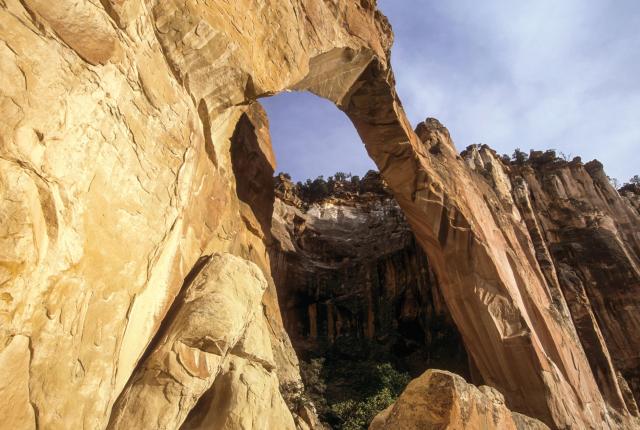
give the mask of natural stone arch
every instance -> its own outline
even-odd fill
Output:
[[[310,59],[309,74],[292,89],[310,91],[331,101],[349,117],[360,135],[368,153],[386,180],[433,265],[442,285],[444,297],[469,351],[484,381],[504,393],[511,408],[542,419],[552,426],[568,425],[567,417],[578,417],[578,421],[597,423],[583,405],[604,403],[565,305],[559,286],[545,280],[535,259],[534,251],[522,237],[528,235],[518,215],[505,209],[489,208],[492,191],[476,185],[462,164],[445,128],[434,122],[422,123],[416,133],[411,128],[395,91],[393,72],[370,50],[336,49]],[[628,414],[620,389],[617,385],[605,401],[622,414]],[[615,381],[614,369],[610,365],[608,370]]]
[[[437,268],[452,313],[485,380],[503,391],[513,406],[561,427],[569,423],[598,425],[605,408],[579,344],[571,332],[571,321],[555,322],[549,293],[530,250],[519,242],[525,232],[506,210],[493,215],[487,205],[498,201],[458,163],[445,131],[433,124],[424,126],[415,136],[395,94],[388,56],[392,37],[388,25],[371,0],[268,2],[253,0],[59,1],[54,9],[42,0],[0,1],[0,33],[3,70],[10,85],[1,88],[0,163],[3,168],[2,209],[13,215],[9,222],[24,237],[38,239],[5,249],[16,268],[3,283],[9,300],[0,329],[3,342],[14,339],[16,347],[1,350],[3,361],[20,363],[25,377],[14,386],[22,415],[44,427],[105,427],[115,399],[128,384],[185,280],[200,257],[231,247],[228,232],[242,231],[239,205],[231,190],[235,185],[228,158],[229,142],[240,118],[256,98],[290,89],[307,89],[331,100],[350,117]]]

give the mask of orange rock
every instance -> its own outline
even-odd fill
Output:
[[[542,430],[549,429],[546,425],[539,421],[510,411],[505,404],[504,397],[496,390],[486,386],[476,387],[466,383],[462,377],[445,371],[430,370],[411,382],[396,402],[377,416],[370,425],[369,430],[450,430],[475,429],[498,430]]]
[[[501,202],[489,185],[480,182],[457,156],[445,131],[434,123],[426,125],[421,141],[411,128],[396,93],[389,58],[392,36],[389,24],[370,0],[263,2],[251,0],[81,1],[1,0],[0,5],[0,247],[0,344],[5,351],[17,335],[26,337],[30,346],[29,372],[24,372],[24,348],[20,346],[21,370],[15,378],[15,387],[29,387],[27,409],[24,389],[19,388],[19,406],[7,422],[30,420],[44,428],[106,428],[116,399],[135,382],[131,378],[153,350],[148,350],[189,274],[202,256],[227,252],[252,261],[264,272],[267,286],[262,303],[279,382],[298,382],[295,357],[282,327],[265,248],[264,207],[253,206],[256,183],[235,187],[252,172],[234,173],[231,148],[238,126],[262,130],[250,107],[257,98],[292,89],[310,91],[335,103],[350,117],[435,268],[448,307],[484,380],[504,393],[513,409],[533,415],[556,427],[597,427],[616,426],[607,410],[612,398],[601,393],[571,319],[557,310],[552,287],[539,266],[525,226],[513,210],[494,210]],[[203,371],[198,358],[179,351],[185,365],[198,376]],[[281,399],[271,382],[265,399]],[[238,400],[230,413],[246,413],[245,404]],[[622,423],[629,412],[614,403]],[[260,144],[262,156],[270,160],[269,152]],[[247,391],[232,391],[239,400]],[[251,417],[244,425],[257,425]]]

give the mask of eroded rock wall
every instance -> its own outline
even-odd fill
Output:
[[[384,59],[391,39],[385,24],[372,6],[353,3],[216,1],[205,4],[192,1],[64,1],[60,2],[4,0],[0,2],[0,108],[3,118],[0,127],[1,298],[0,361],[18,365],[1,369],[3,400],[4,422],[19,428],[106,428],[115,399],[132,384],[153,354],[147,350],[189,274],[201,257],[225,251],[253,261],[266,272],[269,266],[265,252],[261,252],[260,218],[238,198],[230,151],[232,137],[252,100],[259,94],[278,92],[308,76],[310,58],[333,49],[374,52]],[[264,312],[280,382],[298,379],[295,358],[282,327],[272,286],[267,279]]]
[[[467,348],[485,382],[503,392],[511,409],[539,418],[553,426],[562,427],[577,425],[599,427],[615,427],[629,421],[629,412],[620,396],[605,400],[592,372],[559,287],[550,280],[536,258],[533,241],[519,211],[504,187],[491,183],[472,171],[455,150],[446,129],[435,120],[428,120],[417,127],[416,134],[420,139],[427,163],[431,168],[420,173],[431,186],[416,192],[415,197],[396,196],[418,238],[423,241],[423,245],[438,275],[446,302],[463,337]],[[558,393],[549,397],[545,392]],[[510,181],[500,181],[506,186]],[[591,397],[594,402],[584,400]]]
[[[578,159],[568,162],[551,153],[533,152],[527,162],[516,162],[499,156],[487,146],[471,146],[461,155],[478,181],[489,186],[495,199],[494,212],[509,211],[526,226],[536,259],[549,288],[548,293],[559,318],[571,319],[575,323],[577,337],[587,353],[589,363],[601,391],[608,403],[637,416],[637,372],[635,314],[637,310],[637,247],[638,217],[634,204],[639,194],[633,185],[617,191],[612,187],[598,162],[583,163]],[[415,252],[411,233],[402,214],[382,183],[372,187],[370,180],[364,185],[331,182],[329,195],[315,196],[280,177],[276,179],[277,198],[273,229],[277,254],[272,260],[287,328],[299,350],[319,350],[321,345],[345,334],[370,339],[391,334],[401,335],[404,318],[412,310],[432,310],[434,302],[421,300],[431,288],[439,314],[449,314],[445,306],[438,307],[439,288],[425,256]],[[410,253],[414,259],[393,265],[397,250]],[[388,274],[389,266],[399,269],[400,276]],[[434,120],[423,126],[443,130]],[[417,290],[410,288],[417,278],[422,287]],[[420,326],[429,329],[429,323]]]
[[[224,252],[251,260],[265,272],[268,267],[259,208],[247,206],[235,189],[241,175],[232,168],[231,140],[254,99],[289,89],[309,90],[332,101],[349,116],[397,200],[438,277],[444,299],[484,380],[504,393],[509,405],[558,427],[605,427],[623,424],[628,411],[600,391],[574,327],[539,266],[526,228],[508,207],[493,209],[498,201],[489,186],[478,182],[455,152],[444,128],[426,123],[414,134],[396,94],[388,57],[392,39],[390,26],[371,1],[295,1],[95,0],[0,0],[0,196],[1,231],[0,298],[0,363],[20,363],[0,370],[4,398],[17,399],[7,420],[23,428],[106,428],[117,398],[132,389],[159,349],[148,349],[199,258]],[[266,274],[267,287],[262,302],[278,377],[295,379],[295,356],[288,353],[274,294]],[[608,412],[609,406],[622,418],[616,423]],[[242,399],[242,386],[232,392]],[[197,419],[207,419],[206,406]]]
[[[371,171],[360,181],[341,180],[331,181],[329,195],[319,196],[304,192],[282,176],[276,178],[276,198],[272,226],[273,244],[270,249],[273,276],[277,286],[285,326],[299,355],[305,358],[325,355],[333,349],[343,354],[356,353],[345,349],[371,346],[379,354],[385,353],[396,359],[416,377],[430,367],[446,368],[469,376],[467,358],[462,341],[447,309],[435,275],[430,268],[428,260],[415,238],[400,208],[378,174]]]
[[[613,187],[604,172],[602,164],[595,160],[584,165],[579,157],[569,161],[559,157],[552,151],[533,151],[527,159],[516,161],[504,160],[487,147],[471,146],[463,154],[471,168],[482,175],[503,197],[505,201],[512,197],[526,224],[536,251],[536,257],[550,285],[556,285],[553,294],[558,305],[565,299],[577,331],[601,390],[610,403],[627,408],[637,415],[638,383],[638,326],[637,313],[640,308],[637,295],[640,291],[639,246],[640,217],[634,205],[636,191],[633,185],[619,192]]]

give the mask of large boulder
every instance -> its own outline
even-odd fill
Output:
[[[369,430],[458,430],[465,429],[506,430],[549,430],[545,424],[537,420],[510,411],[505,404],[504,397],[495,389],[485,386],[477,387],[467,383],[462,377],[448,372],[437,370],[429,370],[411,382],[395,403],[379,414],[370,425]]]

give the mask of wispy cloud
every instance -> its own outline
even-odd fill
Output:
[[[390,18],[397,36],[392,58],[400,95],[412,121],[417,122],[428,116],[437,117],[448,126],[459,148],[477,142],[487,143],[501,152],[511,153],[516,146],[526,150],[553,148],[563,152],[602,160],[611,175],[626,179],[639,170],[640,132],[640,3],[629,1],[580,0],[513,2],[486,0],[480,3],[470,0],[452,0],[444,2],[381,0],[378,5]]]

